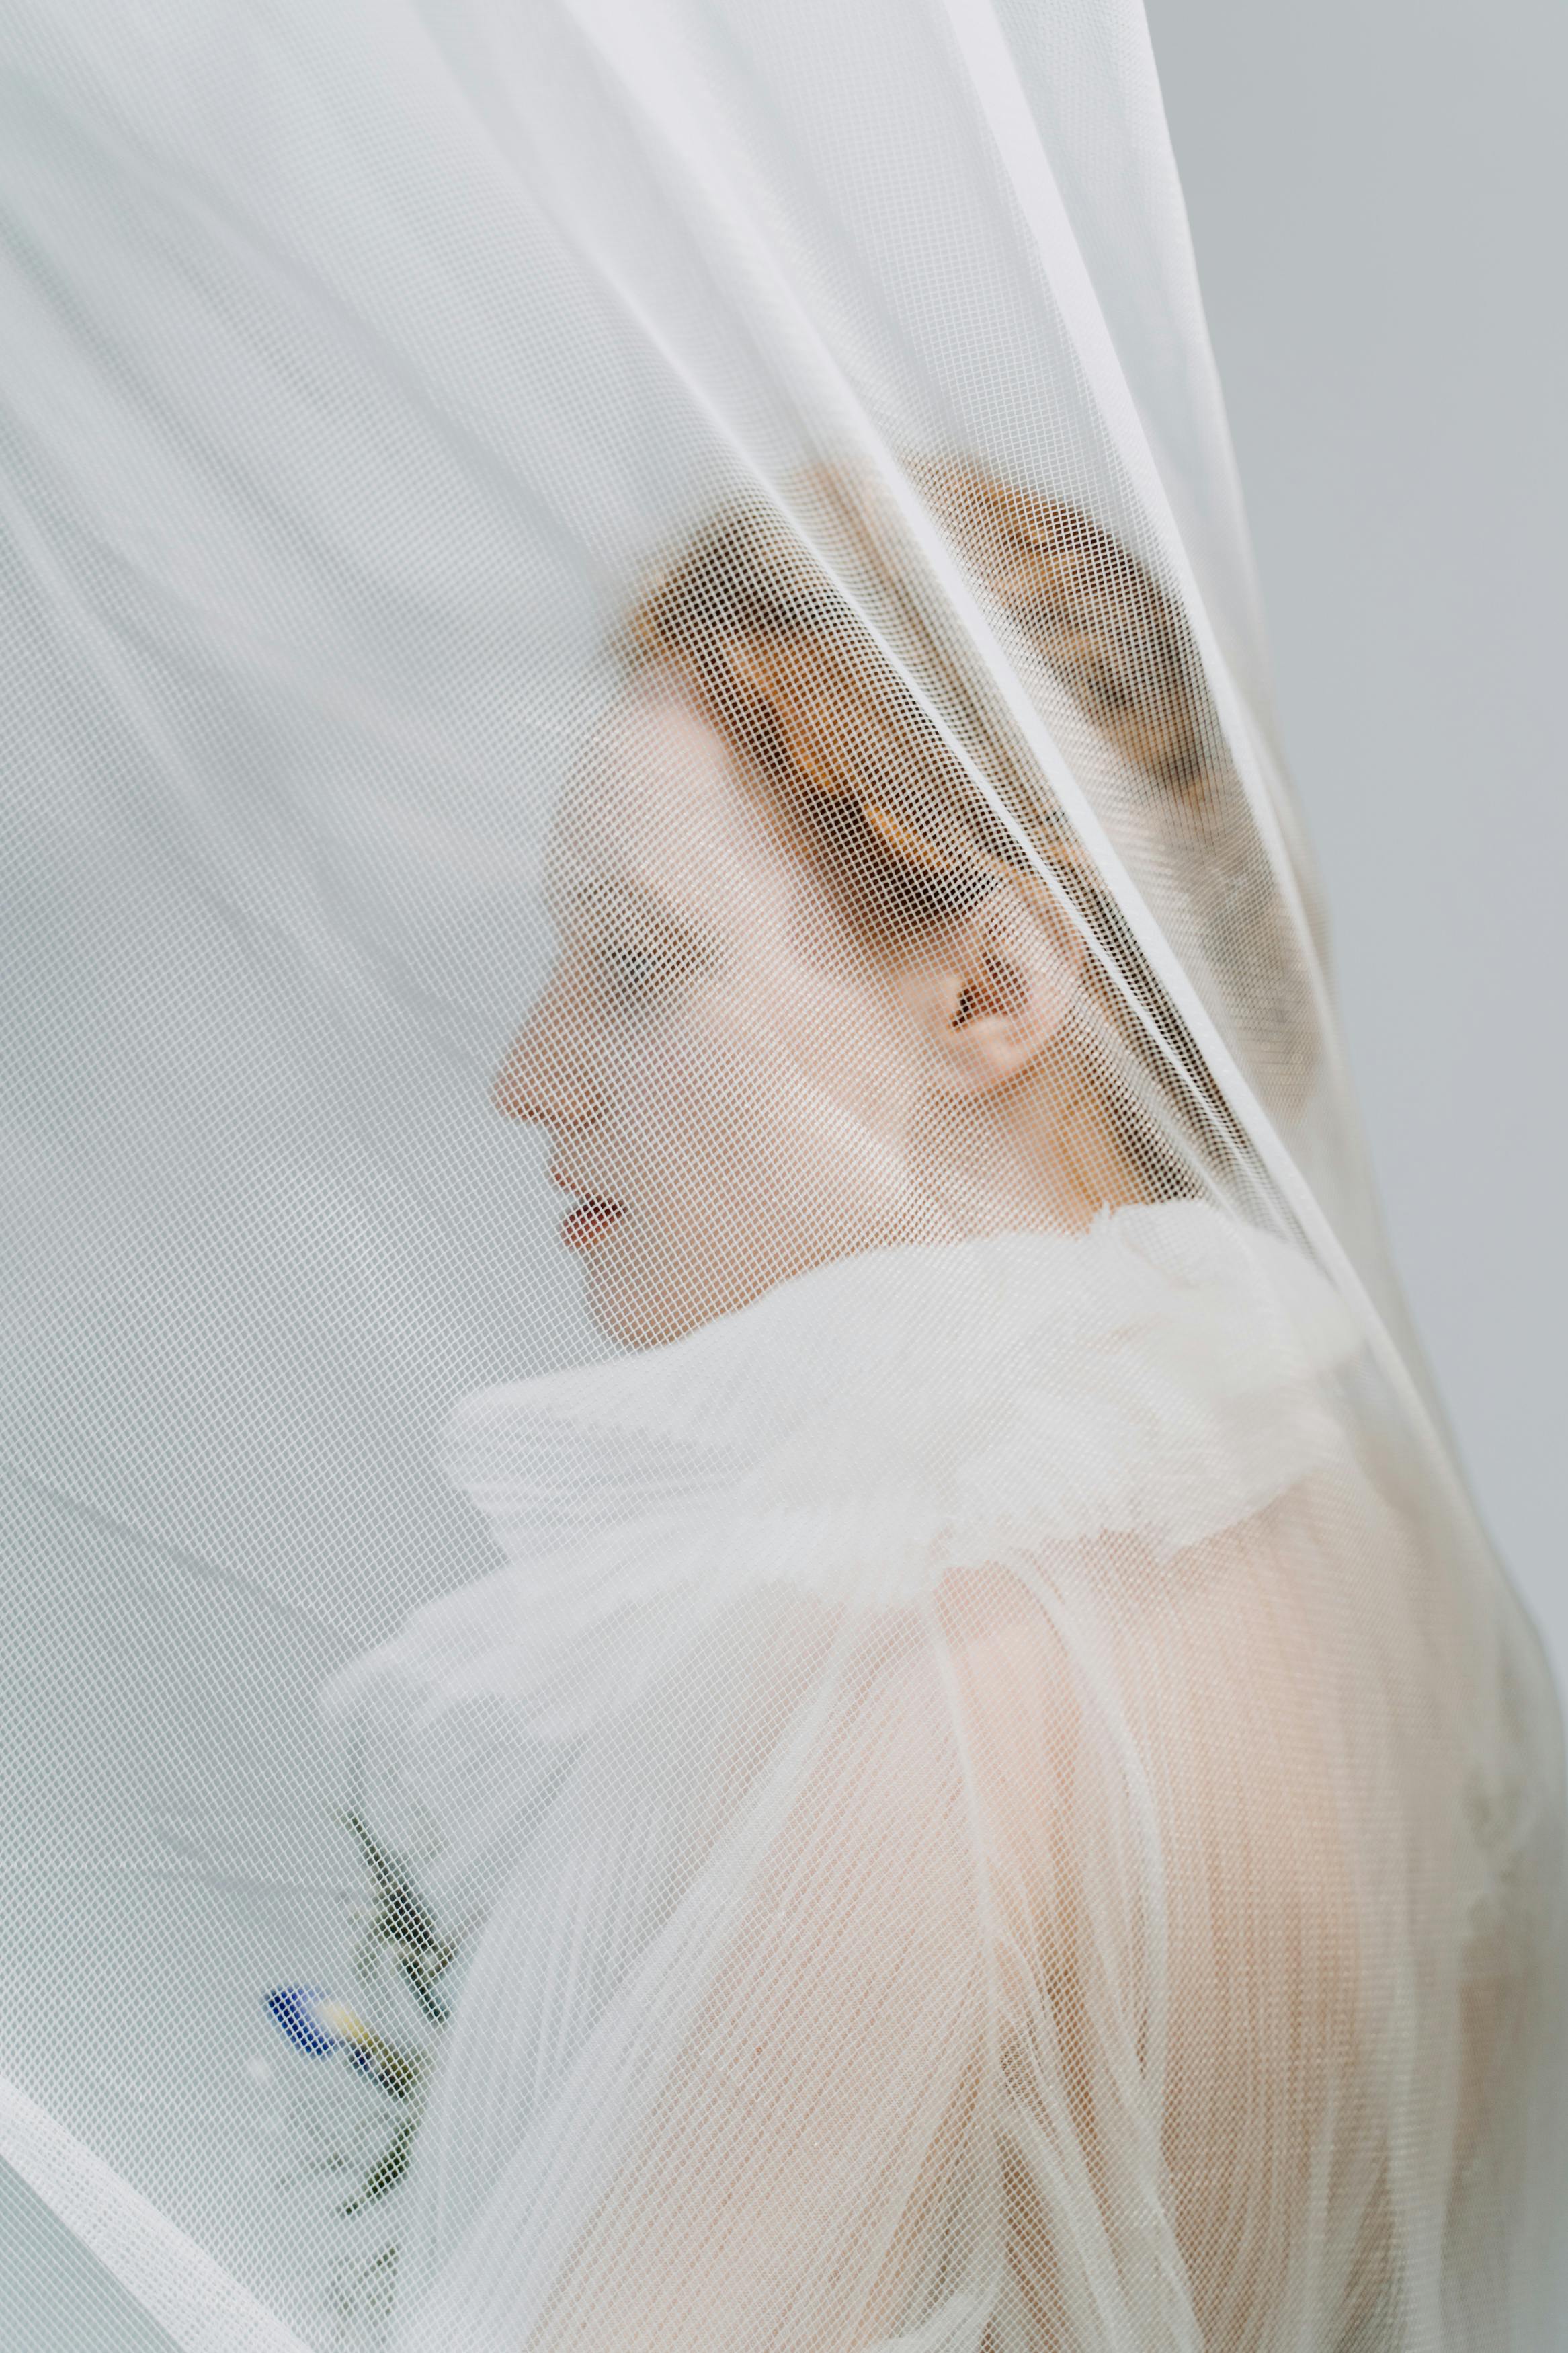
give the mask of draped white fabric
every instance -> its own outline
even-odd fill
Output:
[[[0,594],[6,666],[0,1459],[5,1556],[0,2154],[186,2353],[353,2345],[675,2353],[1545,2353],[1568,2311],[1563,1798],[1558,1707],[1537,1641],[1469,1509],[1386,1263],[1343,1072],[1311,862],[1280,765],[1244,520],[1142,15],[1131,0],[154,0],[133,8],[15,0],[0,27]],[[65,2291],[16,2341],[70,2343]]]

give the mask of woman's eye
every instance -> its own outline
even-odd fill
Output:
[[[626,994],[642,995],[648,993],[657,984],[660,973],[659,959],[651,954],[643,951],[611,951],[606,959],[617,987]]]
[[[611,944],[600,948],[600,961],[616,995],[639,1003],[657,997],[678,982],[690,961],[668,949]]]

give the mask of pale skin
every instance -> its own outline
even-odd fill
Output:
[[[496,1078],[494,1098],[506,1113],[546,1128],[554,1146],[552,1176],[585,1206],[567,1219],[563,1238],[584,1253],[589,1305],[606,1333],[633,1346],[657,1344],[741,1306],[777,1282],[849,1251],[1025,1227],[1081,1228],[1105,1200],[1131,1198],[1137,1187],[1068,1050],[1083,986],[1083,946],[1068,924],[1003,883],[963,914],[879,941],[858,934],[710,724],[673,684],[629,692],[605,718],[562,806],[552,843],[548,887],[562,944],[555,967]]]
[[[1024,1228],[1075,1229],[1140,1190],[1086,1074],[1076,1021],[1086,990],[1083,951],[1068,923],[1003,883],[963,915],[876,944],[858,935],[708,721],[673,686],[627,694],[602,725],[561,808],[548,871],[560,955],[494,1083],[500,1108],[550,1133],[555,1180],[579,1198],[563,1237],[584,1253],[589,1304],[607,1334],[634,1347],[669,1341],[809,1268],[850,1251]],[[823,1862],[832,1936],[803,1917],[799,1957],[770,1932],[771,1974],[751,1985],[747,2052],[764,2051],[774,2102],[746,2094],[723,2016],[699,2026],[676,2075],[684,2094],[600,2210],[561,2277],[535,2345],[707,2353],[775,2274],[784,2287],[811,2273],[826,2148],[853,2150],[920,2005],[892,1967],[951,1900],[954,1954],[970,1933],[963,1824],[944,1788],[923,1788],[955,1709],[976,1762],[973,1803],[1015,1873],[1013,1943],[1027,1962],[1005,2003],[1020,2036],[1044,2000],[1065,2037],[1060,2091],[1087,2148],[1093,2128],[1070,2038],[1083,1996],[1073,1976],[1079,1825],[1069,1816],[1076,1685],[1048,1616],[1013,1578],[987,1571],[947,1580],[942,1600],[952,1687],[912,1672],[887,1694],[887,1769],[860,1778],[847,1810],[832,1758],[802,1794],[779,1867],[840,1852],[842,1880],[877,1891],[864,1925]],[[1183,1597],[1165,1622],[1130,1614],[1117,1642],[1130,1704],[1162,1766],[1155,1778],[1207,1872],[1195,1909],[1171,1920],[1175,2085],[1163,2135],[1185,2253],[1197,2257],[1233,2221],[1227,2148],[1268,2115],[1281,2163],[1302,2164],[1319,2116],[1321,2048],[1354,2037],[1331,1792],[1311,1694],[1297,1670],[1310,1648],[1277,1529],[1260,1525],[1215,1539],[1176,1581],[1167,1562],[1151,1589]],[[1282,1967],[1250,2029],[1260,2044],[1247,2115],[1204,2105],[1212,2056],[1249,1993],[1248,1956],[1271,1936],[1292,1952],[1303,1915],[1315,1921],[1310,1980]],[[900,2324],[903,2257],[863,2248],[835,2205],[846,2267],[833,2341],[871,2345]],[[1009,2186],[1011,2258],[1041,2347],[1060,2347],[1047,2218]],[[858,2069],[832,2049],[824,2030],[886,1976],[889,2042]],[[939,2153],[968,2111],[965,2075],[931,2139]],[[900,1871],[899,1839],[916,1834],[922,1862]],[[1193,1725],[1215,1727],[1211,1757]]]

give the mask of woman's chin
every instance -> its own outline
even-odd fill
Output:
[[[688,1281],[664,1265],[655,1269],[637,1265],[620,1236],[612,1243],[608,1238],[584,1262],[585,1302],[593,1320],[606,1337],[629,1349],[646,1349],[668,1344],[705,1324],[744,1309],[764,1293],[837,1253],[805,1254],[797,1261],[725,1266],[710,1256],[700,1266],[699,1280]]]
[[[636,1271],[612,1262],[612,1253],[603,1245],[584,1262],[585,1303],[594,1321],[605,1336],[627,1348],[639,1349],[664,1345],[705,1321],[715,1312],[685,1294],[685,1287],[657,1279],[640,1278]]]
[[[634,1236],[625,1229],[605,1235],[584,1256],[584,1300],[595,1324],[609,1338],[626,1348],[644,1349],[665,1345],[744,1306],[794,1269],[727,1268],[710,1254],[699,1262],[693,1253],[694,1280],[667,1261],[679,1255],[672,1250],[655,1267],[640,1262]]]

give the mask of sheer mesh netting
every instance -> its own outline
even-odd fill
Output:
[[[1246,534],[1142,17],[1118,0],[152,0],[135,9],[15,0],[2,28],[0,527],[6,665],[4,1491],[7,1528],[0,2158],[66,2227],[8,2341],[52,2353],[124,2292],[185,2353],[1546,2353],[1564,2327],[1563,1819],[1558,1707],[1538,1643],[1467,1504],[1384,1254],[1343,1074],[1315,881],[1279,761]]]

